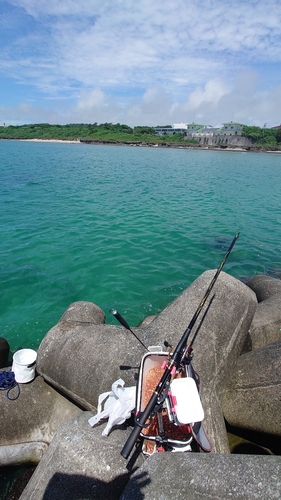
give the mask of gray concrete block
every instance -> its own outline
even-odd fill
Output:
[[[259,303],[258,304],[249,332],[251,340],[251,348],[256,349],[267,345],[281,339],[281,292],[280,292]]]
[[[252,278],[247,282],[247,286],[251,288],[255,293],[257,297],[258,302],[261,302],[276,294],[281,295],[281,280],[276,278],[271,277],[264,275],[257,275]]]
[[[233,377],[230,386],[225,392],[222,402],[222,406],[225,418],[230,425],[246,429],[277,435],[281,436],[281,340],[274,343],[242,355],[239,359],[237,364],[237,368],[233,373]]]
[[[12,465],[30,462],[39,462],[56,432],[61,425],[66,421],[81,412],[80,408],[69,401],[44,382],[43,378],[38,376],[31,382],[27,384],[20,384],[20,395],[18,399],[11,401],[7,399],[5,393],[0,391],[1,406],[0,419],[0,465]]]
[[[122,378],[127,386],[135,385],[134,373],[137,371],[144,349],[129,332],[122,327],[110,325],[77,325],[61,321],[48,332],[39,347],[37,361],[37,371],[51,384],[87,410],[97,407],[98,397],[101,393],[108,391],[115,380]],[[257,305],[256,295],[249,288],[238,280],[222,272],[191,333],[198,332],[194,346],[194,366],[202,381],[202,397],[210,436],[214,444],[214,450],[218,452],[229,450],[222,413],[220,409],[220,398],[235,363],[240,353]],[[140,328],[135,330],[146,345],[162,345],[165,339],[176,346],[202,299],[216,271],[206,271],[174,301],[146,328]]]
[[[130,431],[119,428],[112,431],[108,437],[102,437],[101,433],[106,424],[100,424],[93,428],[89,425],[88,420],[93,414],[89,412],[82,412],[81,414],[61,426],[22,494],[19,500],[75,500],[79,499],[112,500],[119,499],[134,469],[130,473],[126,468],[126,461],[120,456],[120,451]],[[145,458],[140,454],[134,467],[141,466]]]
[[[136,384],[134,375],[138,370],[140,360],[145,350],[126,329],[120,326],[108,325],[74,325],[61,321],[50,330],[42,341],[39,347],[37,361],[37,372],[56,389],[87,410],[94,410],[98,404],[98,398],[101,393],[111,390],[112,383],[120,378],[124,380],[126,388]]]
[[[66,321],[71,323],[80,324],[103,324],[105,321],[105,316],[104,312],[100,307],[95,304],[91,302],[85,301],[78,301],[69,305],[69,306],[63,315],[60,321]]]
[[[172,498],[190,500],[224,500],[228,499],[235,500],[254,500],[279,499],[281,488],[281,457],[273,456],[233,455],[206,455],[194,453],[161,453],[152,456],[134,473],[119,500],[168,500]]]

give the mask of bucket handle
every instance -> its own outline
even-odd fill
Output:
[[[34,362],[26,366],[28,367],[26,368],[30,368],[36,364],[36,359]]]

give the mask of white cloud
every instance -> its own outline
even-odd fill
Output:
[[[184,110],[188,111],[196,109],[202,106],[202,105],[211,104],[216,107],[221,98],[225,95],[230,93],[229,87],[219,78],[215,78],[215,79],[208,81],[203,89],[199,87],[192,92],[191,92],[187,101],[184,106]]]
[[[0,107],[1,121],[12,124],[44,122],[53,123],[90,123],[99,122],[125,123],[131,126],[140,125],[148,125],[152,126],[194,121],[215,126],[219,126],[224,122],[232,119],[245,124],[263,126],[266,122],[268,127],[280,124],[281,94],[281,85],[277,86],[270,91],[260,92],[256,85],[256,80],[252,76],[252,83],[242,92],[243,82],[248,81],[245,75],[240,75],[231,90],[223,81],[208,81],[204,88],[198,87],[189,97],[185,103],[176,100],[162,88],[158,87],[150,88],[141,97],[132,97],[121,101],[113,95],[104,92],[98,88],[88,91],[84,90],[74,105],[70,106],[61,101],[51,103],[52,107],[46,108],[30,104],[21,104],[10,108]]]
[[[169,0],[118,0],[39,0],[5,0],[6,11],[0,18],[1,26],[5,28],[6,38],[1,38],[0,71],[4,77],[10,77],[21,86],[29,86],[35,90],[34,94],[41,94],[40,102],[47,98],[51,107],[51,100],[56,100],[56,110],[53,116],[64,121],[71,116],[81,117],[79,121],[88,121],[94,113],[104,121],[117,121],[152,124],[186,120],[183,114],[206,116],[217,113],[215,120],[230,118],[227,113],[254,117],[259,121],[258,112],[269,110],[276,116],[280,100],[275,107],[270,105],[274,91],[281,82],[281,38],[280,34],[281,18],[281,6],[278,0],[251,0],[224,0],[217,2],[210,0],[178,0],[175,5]],[[258,106],[258,94],[263,101],[263,106]],[[247,74],[242,83],[241,71]],[[254,70],[255,82],[250,79]],[[50,108],[45,114],[53,113]],[[248,110],[255,103],[255,109]],[[66,106],[67,98],[71,104]],[[59,105],[60,99],[65,101]]]

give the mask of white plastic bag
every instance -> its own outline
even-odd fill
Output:
[[[131,413],[135,406],[136,387],[123,388],[125,383],[122,379],[119,379],[112,384],[112,390],[108,392],[104,393],[99,396],[97,414],[89,419],[88,421],[91,426],[95,425],[102,419],[108,418],[108,422],[101,436],[107,436],[114,425],[120,425],[131,416]],[[102,409],[102,404],[105,400],[103,412]]]

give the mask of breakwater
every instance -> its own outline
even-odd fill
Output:
[[[139,455],[134,461],[134,468],[127,467],[119,452],[128,436],[129,428],[114,428],[107,439],[100,437],[105,424],[91,430],[88,421],[92,413],[86,410],[96,411],[99,394],[110,388],[113,380],[118,379],[121,371],[127,386],[136,384],[134,375],[143,349],[122,327],[104,324],[105,313],[94,304],[83,302],[71,304],[57,325],[52,328],[43,340],[38,351],[37,378],[30,384],[23,385],[21,398],[14,402],[15,411],[12,423],[9,418],[9,400],[2,406],[1,423],[7,430],[0,447],[1,457],[11,460],[41,461],[20,499],[59,498],[62,494],[62,485],[69,498],[76,498],[78,491],[91,500],[93,487],[97,498],[123,499],[148,498],[160,478],[163,498],[171,498],[169,471],[177,478],[178,489],[191,499],[198,498],[198,491],[216,491],[216,498],[225,499],[225,476],[235,477],[235,481],[228,480],[227,487],[234,498],[240,499],[243,491],[247,498],[270,497],[279,491],[280,456],[273,457],[269,449],[256,446],[256,452],[268,457],[230,456],[224,418],[238,427],[276,434],[276,443],[281,434],[279,413],[280,373],[279,355],[280,351],[280,281],[263,275],[254,277],[246,285],[222,272],[205,307],[202,318],[194,326],[196,333],[193,364],[202,381],[201,398],[205,412],[204,425],[210,438],[213,454],[203,456],[196,453],[158,453],[143,463],[144,458]],[[138,328],[138,334],[146,343],[161,344],[164,336],[170,340],[171,331],[180,336],[214,274],[214,271],[207,271],[201,276],[155,319]],[[179,468],[187,462],[197,470],[197,477],[214,477],[205,484],[200,481],[190,490],[189,483],[183,480]],[[147,475],[149,481],[134,484],[139,475]],[[26,425],[20,425],[24,416]],[[104,358],[108,369],[104,371]],[[158,470],[155,475],[155,459]]]

